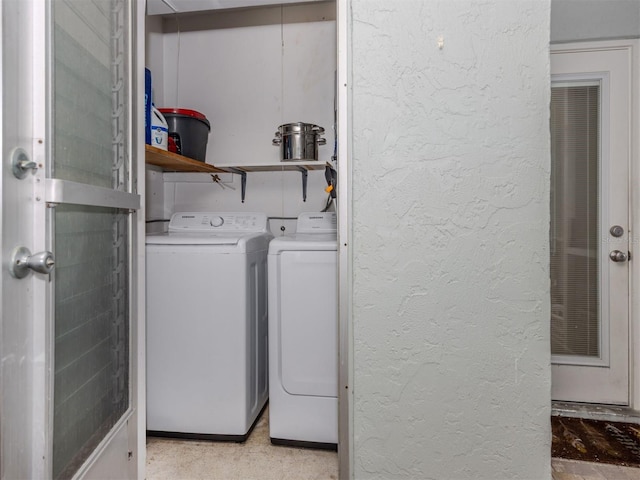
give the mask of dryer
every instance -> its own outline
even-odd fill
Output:
[[[303,213],[298,217],[295,235],[274,238],[270,243],[268,257],[269,343],[270,380],[269,423],[271,441],[275,444],[294,444],[335,449],[338,441],[338,414],[337,393],[338,389],[337,320],[337,257],[336,214],[331,212],[321,213]]]
[[[267,281],[267,255],[269,241],[274,237],[268,232],[266,215],[261,213],[227,213],[185,212],[174,214],[170,220],[168,233],[149,235],[146,242],[147,342],[147,429],[150,434],[239,441],[245,440],[268,398]]]

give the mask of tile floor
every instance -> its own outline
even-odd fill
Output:
[[[151,437],[147,438],[147,480],[326,480],[336,480],[338,476],[338,461],[336,452],[275,446],[271,445],[268,436],[268,408],[267,408],[247,441],[243,443],[212,442]],[[640,468],[623,467],[554,458],[552,462],[552,472],[553,480],[640,480]]]
[[[329,451],[295,448],[271,445],[268,430],[268,407],[259,420],[247,441],[243,443],[215,442],[148,437],[147,442],[147,480],[312,480],[336,480],[338,476],[338,461],[336,452]]]
[[[552,472],[553,480],[640,480],[640,468],[623,467],[619,466],[578,461],[552,458]]]

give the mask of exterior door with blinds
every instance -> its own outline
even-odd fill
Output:
[[[134,64],[132,32],[138,6],[131,0],[0,0],[2,17],[3,121],[2,220],[3,294],[1,462],[3,478],[135,478],[138,473],[138,421],[135,331],[138,319],[136,308],[137,230],[140,198],[136,191],[136,170],[132,161],[135,145],[133,133]]]
[[[595,47],[577,45],[553,47],[551,57],[552,86],[551,105],[551,139],[552,149],[550,249],[551,293],[552,398],[556,400],[625,405],[629,404],[629,262],[630,256],[629,233],[629,172],[631,152],[631,70],[633,49],[631,45]]]

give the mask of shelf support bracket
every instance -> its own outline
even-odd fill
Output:
[[[247,176],[246,172],[240,169],[236,168],[229,168],[229,172],[230,171],[241,176],[241,200],[243,204],[245,202],[246,190],[246,180]]]
[[[306,202],[307,194],[307,187],[308,171],[306,168],[298,166],[298,170],[301,172],[302,178],[302,183],[303,201]]]

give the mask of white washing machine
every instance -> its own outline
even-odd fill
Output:
[[[148,235],[146,248],[147,336],[147,429],[151,435],[178,436],[219,440],[245,441],[268,398],[267,251],[272,235],[268,232],[266,215],[259,213],[218,213],[188,212],[173,214],[166,234]]]
[[[338,438],[338,405],[337,401],[338,379],[337,332],[337,256],[336,213],[322,213],[304,213],[298,216],[296,235],[275,238],[269,245],[268,263],[269,321],[269,396],[269,425],[271,441],[275,444],[288,444],[336,449]]]

